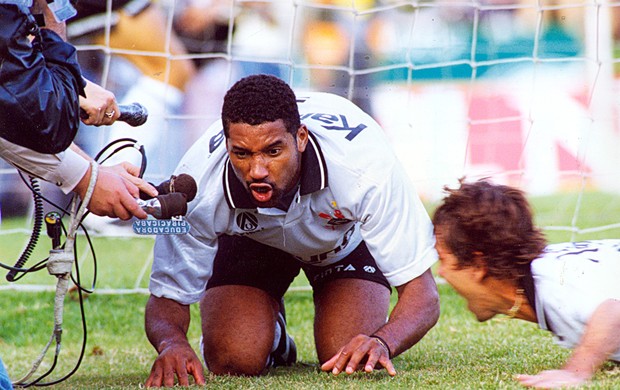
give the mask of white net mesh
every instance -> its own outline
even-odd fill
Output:
[[[84,74],[115,92],[120,103],[141,102],[150,112],[146,125],[136,128],[120,123],[107,129],[83,128],[76,142],[92,155],[112,139],[132,136],[146,147],[148,162],[145,178],[156,184],[168,178],[184,151],[219,114],[222,96],[233,82],[251,73],[270,73],[280,76],[298,90],[318,90],[345,95],[373,115],[382,124],[422,197],[431,204],[441,198],[443,185],[454,185],[459,177],[486,177],[522,188],[531,195],[571,194],[557,203],[571,223],[559,223],[552,215],[542,221],[547,231],[568,231],[572,240],[599,230],[613,233],[620,225],[620,216],[605,195],[620,193],[619,161],[618,94],[616,71],[620,3],[570,0],[544,1],[523,0],[451,1],[370,1],[324,0],[308,1],[170,0],[155,2],[132,0],[124,8],[109,0],[106,9],[69,23],[70,40],[78,46]],[[18,237],[26,243],[32,221],[12,218],[31,215],[29,193],[10,167],[0,171],[2,222],[0,236]],[[136,278],[115,288],[143,288],[152,254],[146,249]],[[597,208],[606,216],[593,225],[582,218],[585,206]],[[125,152],[118,158],[138,162],[136,151]],[[98,253],[98,257],[122,257],[122,253]],[[95,233],[114,234],[102,227],[93,227]],[[44,194],[54,194],[52,186],[44,186]]]

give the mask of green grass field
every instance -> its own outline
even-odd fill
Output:
[[[466,309],[464,301],[446,284],[439,287],[442,313],[439,322],[419,344],[393,360],[399,375],[391,378],[382,370],[372,374],[336,375],[320,373],[314,349],[312,331],[313,311],[311,291],[289,291],[285,297],[290,331],[297,343],[299,363],[292,367],[272,370],[268,375],[256,378],[209,377],[207,387],[220,389],[257,388],[296,389],[356,389],[360,388],[387,389],[503,389],[520,388],[513,375],[560,367],[570,351],[554,345],[550,334],[537,329],[535,324],[518,321],[494,320],[479,324]],[[60,389],[134,389],[142,387],[156,354],[146,339],[143,329],[144,305],[148,297],[142,294],[108,295],[95,293],[85,300],[88,339],[82,364],[72,378],[53,387]],[[53,293],[0,291],[0,353],[14,380],[25,374],[51,336],[53,317]],[[148,268],[143,278],[136,279],[142,272],[152,246],[151,239],[96,238],[95,244],[98,260],[97,289],[146,287],[148,282]],[[583,197],[579,216],[574,216],[577,194],[532,199],[540,226],[570,226],[573,219],[579,230],[620,223],[620,197],[597,193],[585,193]],[[46,380],[54,380],[71,371],[80,353],[82,334],[78,300],[66,299],[62,348],[56,369]],[[26,240],[24,233],[0,235],[1,261],[10,264],[19,254]],[[620,368],[608,362],[595,378],[590,388],[620,389]],[[92,262],[83,254],[85,241],[80,241],[79,253],[82,257],[83,283],[89,287],[92,277]],[[54,279],[44,270],[21,280],[19,284],[54,284]],[[576,235],[575,239],[620,237],[618,228]],[[196,346],[200,335],[197,307],[192,307],[193,319],[189,336],[192,343]],[[574,233],[567,229],[546,231],[550,241],[555,242],[571,239]],[[49,241],[43,234],[38,249],[32,256],[32,263],[47,256]],[[23,220],[2,220],[2,230],[26,226]],[[53,347],[38,372],[44,372],[51,366]],[[294,285],[305,285],[306,281],[300,277]],[[8,285],[2,272],[0,286]]]

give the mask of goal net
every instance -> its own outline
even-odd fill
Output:
[[[524,189],[531,196],[547,197],[553,206],[540,222],[547,233],[564,232],[563,240],[579,240],[603,232],[608,236],[617,236],[620,225],[620,172],[620,135],[618,106],[617,49],[620,36],[620,4],[606,1],[544,0],[417,1],[381,0],[174,0],[117,2],[108,0],[106,9],[69,22],[69,39],[78,47],[84,75],[116,93],[119,103],[140,102],[150,111],[147,124],[134,128],[120,122],[108,128],[82,127],[76,142],[93,156],[111,140],[129,136],[145,147],[148,162],[144,178],[156,184],[168,178],[184,152],[219,115],[223,94],[238,78],[255,73],[269,73],[281,77],[297,90],[318,90],[347,96],[380,122],[428,208],[441,198],[443,185],[453,186],[461,176],[471,179],[486,177]],[[0,171],[0,197],[2,216],[0,239],[15,246],[2,249],[2,263],[17,256],[28,240],[32,229],[32,197],[13,169],[3,164]],[[118,281],[103,283],[118,291],[146,288],[153,237],[139,237],[106,221],[92,222],[92,233],[112,242],[96,253],[104,268],[116,260],[122,268],[124,252],[141,245],[141,259],[131,258],[138,266]],[[120,152],[118,160],[141,161],[135,148]],[[45,195],[65,201],[52,185],[41,184]]]

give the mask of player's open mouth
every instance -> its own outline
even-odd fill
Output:
[[[256,201],[262,203],[267,202],[271,199],[273,192],[271,185],[263,183],[254,183],[249,186],[252,194]]]

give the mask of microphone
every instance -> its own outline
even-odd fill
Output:
[[[178,176],[172,175],[170,179],[155,186],[160,194],[154,198],[147,195],[141,192],[140,197],[137,201],[141,208],[148,214],[157,219],[155,220],[136,220],[133,224],[133,229],[135,233],[143,235],[182,234],[187,234],[190,229],[189,223],[182,218],[172,218],[175,217],[183,217],[187,212],[187,203],[195,198],[197,191],[197,186],[195,180],[189,175],[183,173]]]
[[[148,214],[158,219],[170,219],[174,217],[184,216],[187,212],[187,198],[185,194],[180,192],[172,192],[155,197],[148,200],[136,199],[141,208]]]
[[[120,115],[118,119],[120,121],[122,121],[134,127],[143,125],[147,121],[148,117],[148,112],[146,108],[142,105],[136,102],[124,105],[118,105]],[[84,110],[80,108],[80,117],[83,119],[88,119],[88,114]]]
[[[142,105],[136,102],[130,104],[124,105],[119,105],[120,116],[118,120],[122,121],[134,127],[141,126],[147,121],[148,117],[148,112],[146,108]]]
[[[187,174],[182,173],[177,176],[172,175],[170,179],[161,183],[158,186],[152,185],[158,190],[159,196],[172,193],[181,193],[185,195],[187,199],[186,202],[191,202],[195,198],[197,191],[197,184],[193,177]],[[152,197],[146,193],[140,192],[140,199],[145,200],[153,199]]]

